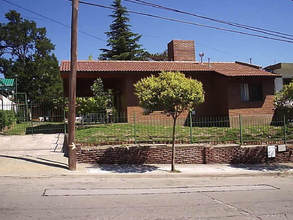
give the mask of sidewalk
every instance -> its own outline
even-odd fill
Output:
[[[94,175],[106,177],[115,177],[113,176],[122,177],[120,176],[128,177],[199,177],[204,176],[209,177],[223,176],[262,175],[284,175],[293,174],[293,163],[289,163],[285,164],[280,164],[258,165],[242,165],[220,164],[195,164],[183,165],[179,164],[175,165],[177,172],[174,173],[170,172],[170,165],[166,164],[135,165],[100,165],[82,164],[78,164],[78,169],[74,173],[81,175],[87,174],[88,175]]]
[[[0,176],[23,177],[41,177],[67,176],[71,177],[78,176],[115,177],[173,177],[196,177],[209,176],[213,177],[218,176],[241,176],[245,175],[249,176],[260,175],[293,175],[293,163],[279,164],[245,165],[217,164],[200,164],[184,165],[176,164],[175,168],[179,172],[173,173],[170,172],[170,164],[130,165],[107,165],[85,164],[77,164],[77,171],[71,171],[67,169],[68,160],[61,151],[63,140],[63,136],[59,134],[50,134],[52,135],[15,136],[0,136]]]
[[[66,176],[70,177],[87,176],[94,176],[104,178],[123,178],[121,177],[137,178],[146,177],[144,178],[158,177],[201,177],[246,176],[289,175],[293,175],[293,163],[260,165],[242,165],[220,164],[196,164],[184,165],[176,164],[176,170],[179,171],[174,173],[170,172],[170,164],[131,165],[113,165],[81,164],[77,164],[77,171],[71,171],[67,169],[67,158],[63,157],[63,154],[59,152],[50,152],[50,154],[36,155],[25,155],[19,156],[3,155],[0,151],[0,176],[23,177],[47,177]]]

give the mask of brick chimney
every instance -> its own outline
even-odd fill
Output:
[[[168,60],[171,61],[195,61],[195,50],[194,41],[192,40],[172,40],[172,41],[168,43]]]

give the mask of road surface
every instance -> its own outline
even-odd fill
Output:
[[[89,220],[112,219],[201,219],[226,219],[249,220],[253,219],[274,220],[293,219],[293,176],[276,177],[239,177],[171,178],[100,178],[93,176],[59,176],[57,177],[29,178],[21,177],[0,177],[0,219],[19,219],[23,220],[30,219],[80,219]]]

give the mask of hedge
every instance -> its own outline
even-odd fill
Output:
[[[14,112],[10,110],[0,110],[0,130],[2,130],[6,127],[10,127],[12,125],[16,122],[16,117]]]

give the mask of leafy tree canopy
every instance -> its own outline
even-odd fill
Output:
[[[282,90],[276,94],[275,99],[275,105],[277,109],[278,110],[283,111],[281,112],[292,114],[293,117],[293,82],[292,82],[289,84],[284,86]]]
[[[131,32],[130,28],[131,26],[127,23],[129,22],[128,13],[126,7],[122,7],[121,0],[114,0],[112,5],[114,8],[113,14],[109,15],[113,18],[113,22],[110,26],[110,31],[106,32],[107,38],[108,36],[107,45],[110,49],[101,49],[102,53],[100,55],[99,59],[104,60],[142,60],[145,53],[141,46],[138,42],[141,37],[141,35]]]
[[[175,133],[176,121],[178,117],[183,111],[188,110],[195,108],[199,104],[204,102],[204,93],[202,83],[196,80],[190,78],[186,78],[184,74],[179,72],[163,72],[157,76],[152,76],[142,79],[134,85],[136,92],[138,98],[141,106],[151,111],[156,110],[162,110],[166,113],[171,115],[173,119],[172,147],[172,166],[171,170],[175,172]]]
[[[141,106],[152,111],[153,110],[162,110],[170,115],[174,118],[178,116],[182,112],[189,109],[193,108],[204,101],[204,94],[202,86],[202,83],[193,79],[186,78],[184,74],[179,72],[162,72],[158,77],[152,76],[142,79],[137,83],[135,84],[136,94],[138,97]]]
[[[164,52],[160,53],[152,53],[146,52],[144,55],[143,61],[144,60],[159,61],[168,61],[168,52],[166,49]]]
[[[5,16],[8,21],[7,23],[0,23],[0,72],[7,78],[16,78],[17,80],[18,92],[27,93],[29,99],[35,102],[39,102],[48,104],[52,104],[54,99],[62,96],[62,85],[60,76],[58,62],[55,56],[52,52],[54,50],[54,46],[46,36],[46,28],[38,28],[35,22],[23,19],[20,14],[13,10],[10,10]]]
[[[77,98],[77,114],[82,115],[84,115],[88,113],[102,113],[104,112],[108,109],[112,109],[113,107],[113,97],[112,92],[111,90],[105,91],[102,80],[101,78],[97,78],[91,87],[91,89],[94,95],[93,97],[81,97]]]

